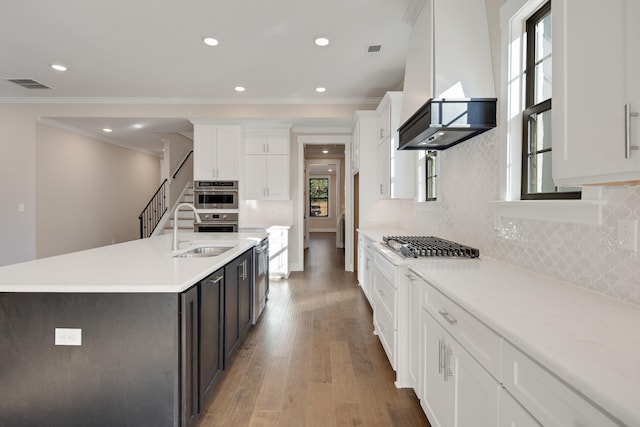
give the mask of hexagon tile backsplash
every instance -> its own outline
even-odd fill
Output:
[[[498,131],[493,130],[440,153],[441,168],[440,173],[441,192],[440,209],[434,211],[417,208],[414,228],[421,233],[436,235],[479,248],[481,253],[507,262],[579,285],[624,301],[640,304],[640,253],[623,250],[617,246],[616,230],[618,219],[640,219],[640,186],[616,187],[604,187],[603,192],[604,196],[603,219],[601,226],[510,218],[502,218],[498,221],[496,207],[490,203],[499,199],[500,152],[497,145]]]

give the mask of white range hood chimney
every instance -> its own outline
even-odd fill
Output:
[[[485,0],[413,0],[408,9],[415,15],[404,19],[414,23],[409,43],[409,50],[406,64],[401,123],[403,123],[431,98],[440,99],[495,98],[495,90],[486,6]],[[422,9],[418,6],[423,3]]]

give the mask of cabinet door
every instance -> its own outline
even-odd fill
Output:
[[[217,174],[216,179],[227,180],[239,180],[239,168],[238,166],[240,150],[240,131],[238,127],[232,126],[223,126],[217,128],[217,154],[216,158]]]
[[[266,186],[265,179],[267,171],[266,164],[266,156],[262,155],[245,155],[245,198],[249,200],[262,200],[266,198]]]
[[[223,304],[224,270],[220,269],[201,282],[200,311],[200,400],[204,403],[212,391],[215,383],[223,369],[222,339],[223,311]]]
[[[553,140],[553,176],[556,184],[576,185],[633,180],[640,180],[640,151],[632,150],[630,158],[625,158],[625,104],[632,101],[627,98],[627,79],[637,79],[638,47],[639,40],[626,40],[629,25],[629,37],[638,36],[635,22],[630,22],[637,17],[629,14],[626,7],[637,9],[637,0],[612,0],[604,4],[597,0],[553,0],[553,80],[552,136]],[[637,132],[639,118],[631,118],[635,132],[632,145],[640,145],[640,136]],[[602,83],[604,89],[594,94],[594,84]],[[593,31],[593,22],[597,22],[600,31]],[[636,111],[640,111],[640,104],[631,106]],[[626,74],[632,71],[635,63],[636,75]],[[593,52],[598,52],[597,58],[593,56]],[[631,67],[627,72],[627,62]],[[626,45],[632,50],[627,52]]]
[[[498,399],[501,387],[482,367],[478,362],[474,359],[456,342],[451,339],[445,352],[445,369],[450,369],[452,376],[448,379],[455,383],[453,401],[453,426],[460,427],[472,427],[478,425],[478,421],[482,419],[482,425],[491,426],[498,426]]]
[[[422,399],[422,391],[420,390],[419,383],[421,352],[420,341],[420,332],[422,305],[422,301],[424,297],[423,287],[426,285],[412,274],[407,274],[409,295],[408,304],[408,346],[407,359],[409,380],[418,398]]]
[[[377,173],[378,197],[383,199],[390,197],[390,160],[391,162],[390,153],[390,139],[386,138],[383,142],[378,144],[377,149]]]
[[[289,200],[289,172],[290,168],[288,155],[268,155],[266,158],[266,171],[267,193],[266,198],[270,200]]]
[[[283,154],[289,154],[289,143],[290,145],[289,130],[287,129],[275,129],[267,131],[266,149],[266,153],[270,155]]]
[[[521,406],[507,391],[502,390],[500,397],[499,427],[540,427],[543,426]]]
[[[239,314],[238,310],[239,304],[239,259],[235,259],[225,266],[225,274],[224,299],[225,303],[224,318],[225,322],[224,327],[224,368],[227,369],[230,365],[232,357],[236,350],[239,342]]]
[[[238,335],[241,341],[245,337],[251,325],[252,295],[252,275],[253,271],[252,266],[252,251],[247,251],[242,257],[241,261],[238,266],[238,290],[239,294],[238,299],[238,316],[239,322],[238,326],[239,330]]]
[[[259,130],[247,130],[244,137],[245,141],[245,146],[244,153],[250,155],[261,155],[266,153],[267,135],[265,131]]]
[[[422,329],[423,336],[421,340],[423,344],[423,383],[424,395],[421,404],[432,427],[441,427],[450,426],[452,422],[454,388],[454,381],[449,378],[444,379],[445,372],[443,364],[446,345],[444,338],[445,332],[440,326],[426,311],[422,310]]]
[[[391,136],[391,101],[384,99],[379,107],[378,128],[378,142],[380,143]]]
[[[196,125],[194,128],[194,180],[212,180],[216,178],[216,171],[215,160],[217,156],[216,147],[216,141],[215,128],[208,126],[202,126]]]
[[[198,419],[198,415],[200,411],[199,385],[199,367],[198,358],[199,354],[198,350],[199,338],[198,319],[199,315],[198,304],[198,286],[195,286],[180,294],[181,314],[181,379],[182,383],[181,410],[181,426],[195,426]]]

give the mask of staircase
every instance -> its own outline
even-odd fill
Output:
[[[195,220],[193,211],[186,208],[178,212],[178,230],[184,230],[193,231],[194,221]],[[186,190],[176,205],[184,202],[193,204],[194,202],[193,185],[190,185]],[[171,233],[173,230],[174,220],[172,211],[169,218],[165,223],[162,234]]]

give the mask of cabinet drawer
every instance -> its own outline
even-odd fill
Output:
[[[377,335],[381,342],[393,369],[396,370],[396,361],[395,357],[396,353],[396,332],[394,326],[393,318],[388,314],[386,310],[382,310],[375,306],[374,311],[374,324]]]
[[[396,288],[395,279],[396,266],[390,261],[377,251],[375,253],[375,266],[376,270],[380,272],[386,278],[393,288]]]
[[[618,424],[611,419],[534,361],[506,342],[503,348],[503,354],[504,370],[503,375],[505,388],[534,416],[545,426],[551,427],[578,426],[584,427],[588,426],[599,427],[617,426]]]
[[[438,321],[492,376],[500,381],[501,376],[500,361],[500,355],[502,343],[502,338],[451,300],[427,283],[426,292],[425,307]]]
[[[383,275],[376,264],[374,276],[374,291],[376,300],[374,310],[377,311],[384,310],[391,319],[395,319],[396,309],[396,290],[387,277]],[[394,321],[391,324],[394,329],[398,328]]]

